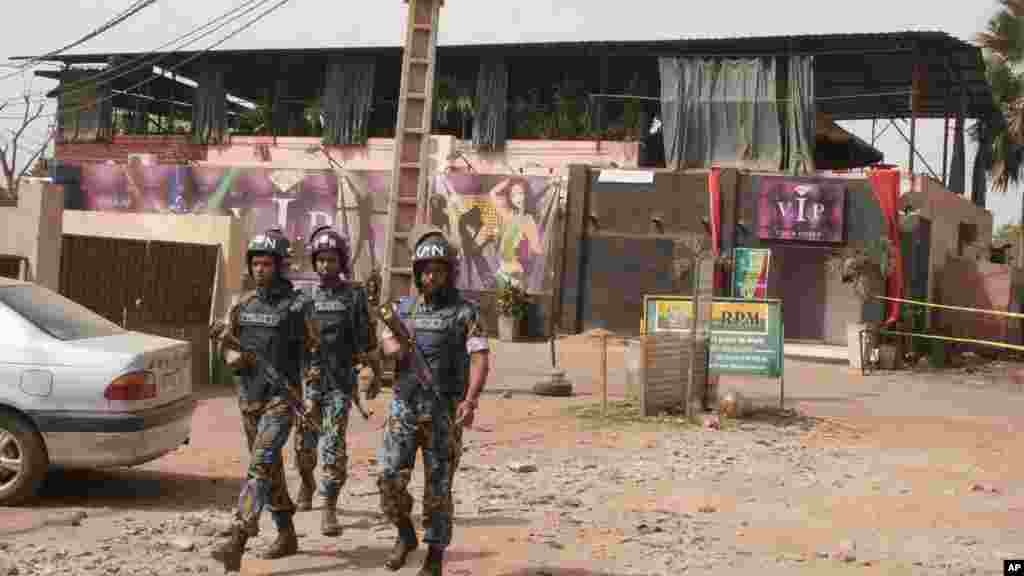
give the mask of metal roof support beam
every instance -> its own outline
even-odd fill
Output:
[[[908,170],[912,184],[915,170],[916,136],[916,123],[918,110],[921,98],[921,83],[920,53],[917,43],[915,43],[911,65],[911,83],[910,106],[911,113],[910,126],[909,149]]]
[[[943,142],[942,183],[948,190],[948,146],[949,140],[950,100],[950,90],[944,93],[945,110],[944,117]],[[947,55],[944,62],[944,69],[946,76],[945,80],[952,84],[955,80],[951,61],[951,57]]]
[[[904,140],[910,147],[911,159],[912,162],[915,157],[921,160],[922,163],[928,172],[937,180],[940,178],[916,148],[913,143],[913,130],[908,138],[907,134],[906,134],[893,119],[889,119],[890,124],[896,129]],[[913,176],[913,171],[909,173]],[[912,168],[913,163],[909,164]],[[913,124],[911,124],[911,129],[913,128]]]

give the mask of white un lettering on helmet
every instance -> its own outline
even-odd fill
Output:
[[[431,258],[441,258],[446,257],[446,251],[444,247],[438,244],[430,243],[418,247],[416,253],[416,259]]]

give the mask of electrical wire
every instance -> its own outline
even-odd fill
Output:
[[[278,2],[236,30],[198,52],[169,68],[165,69],[164,73],[171,73],[205,54],[236,36],[261,20],[273,12],[279,9],[293,0],[279,0]],[[101,103],[111,100],[115,96],[111,94],[86,105],[67,110],[62,110],[56,113],[42,115],[38,118],[55,118],[61,114],[71,113],[92,108]],[[156,80],[160,76],[156,76],[139,82],[122,90],[127,92]],[[265,3],[270,0],[261,0],[261,4]]]
[[[17,70],[0,77],[0,81],[19,75],[29,68],[35,63],[55,56],[85,43],[108,31],[132,17],[143,10],[155,4],[159,0],[136,0],[134,3],[106,23],[79,39],[58,49],[39,56],[33,57],[18,65]]]
[[[145,53],[111,67],[106,68],[93,75],[63,85],[60,89],[66,91],[72,91],[79,87],[95,84],[105,84],[126,76],[134,72],[148,68],[152,69],[153,65],[169,57],[169,53],[161,53],[166,47],[180,42],[223,20],[228,19],[214,28],[197,37],[177,45],[171,52],[178,51],[183,47],[192,44],[250,13],[271,0],[246,0],[239,5],[195,28]],[[50,100],[44,96],[49,91],[43,91],[29,95],[45,97],[33,99],[32,103],[44,102]],[[0,103],[17,102],[23,100],[24,96],[17,98],[11,98]],[[108,78],[102,78],[121,70],[125,71]],[[132,65],[147,60],[136,66]]]

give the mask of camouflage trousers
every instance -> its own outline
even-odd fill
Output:
[[[461,426],[454,426],[454,406],[434,407],[427,419],[419,411],[400,399],[394,399],[391,405],[379,454],[380,470],[378,480],[382,513],[394,524],[410,519],[414,500],[408,489],[418,450],[422,451],[424,479],[423,510],[424,542],[435,547],[445,548],[451,544],[454,509],[452,494],[454,476],[462,451]]]
[[[274,400],[262,405],[241,405],[243,427],[250,453],[250,461],[247,473],[247,480],[240,497],[236,521],[251,537],[259,534],[259,518],[264,508],[268,506],[276,526],[280,528],[295,511],[295,506],[289,496],[283,468],[282,450],[287,441],[291,429],[292,419],[288,404],[281,400]]]
[[[319,436],[315,431],[300,425],[296,429],[294,437],[294,450],[297,469],[301,471],[313,471],[317,464],[319,446],[319,457],[322,467],[322,476],[320,484],[320,495],[327,497],[336,496],[347,481],[347,472],[348,462],[346,436],[352,400],[351,394],[341,390],[331,390],[326,393],[321,401],[322,432]]]

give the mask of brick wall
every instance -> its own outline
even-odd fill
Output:
[[[183,164],[188,162],[205,160],[207,156],[207,146],[192,144],[187,136],[169,136],[158,137],[148,136],[117,136],[110,142],[56,143],[55,157],[61,162],[74,164],[79,163],[104,162],[111,160],[118,162],[126,162],[131,155],[152,154],[159,164]]]

